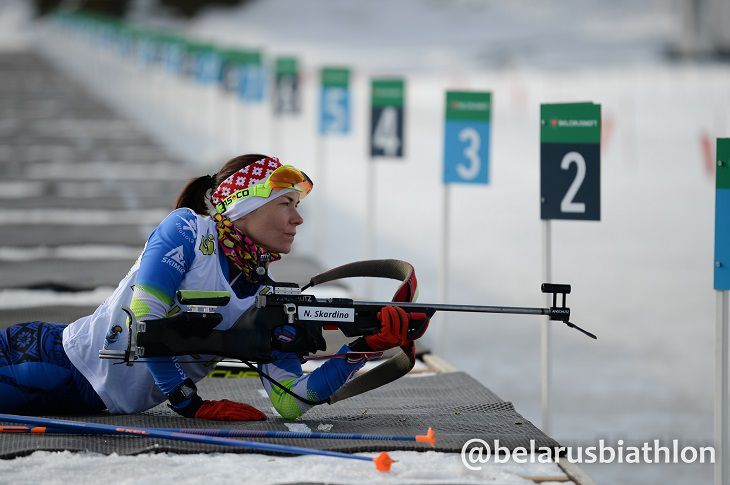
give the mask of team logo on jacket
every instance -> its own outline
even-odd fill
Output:
[[[203,255],[207,256],[213,254],[215,251],[215,242],[213,234],[209,234],[201,239],[201,242],[199,246],[199,249]]]
[[[183,273],[185,269],[185,262],[183,249],[182,245],[176,248],[171,250],[162,258],[162,262],[171,266],[181,273]]]
[[[184,238],[190,242],[194,243],[197,234],[196,221],[195,219],[186,219],[181,216],[177,216],[182,222],[176,222],[176,226],[179,234],[181,234]],[[190,232],[193,236],[188,236],[185,232]]]

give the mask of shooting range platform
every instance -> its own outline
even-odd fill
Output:
[[[180,428],[212,428],[392,435],[423,435],[429,426],[437,432],[436,451],[459,453],[466,440],[479,437],[490,442],[497,439],[507,448],[522,447],[530,450],[530,440],[535,440],[535,447],[556,447],[558,443],[544,434],[516,411],[511,402],[505,402],[464,372],[437,373],[421,371],[375,390],[331,405],[316,406],[295,421],[286,421],[276,413],[257,378],[207,378],[199,383],[199,393],[207,399],[228,399],[251,404],[264,412],[268,419],[262,422],[226,423],[182,418],[163,404],[143,413],[135,415],[111,415],[53,416],[57,418],[129,427]],[[9,434],[0,437],[0,459],[26,455],[39,450],[60,450],[87,451],[100,453],[135,454],[150,452],[200,453],[223,452],[247,452],[243,449],[133,436],[42,434]],[[402,441],[331,440],[321,439],[275,439],[255,438],[259,441],[342,452],[373,452],[399,450],[432,450],[428,444]]]

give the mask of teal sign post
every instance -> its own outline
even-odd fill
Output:
[[[730,290],[730,138],[718,138],[716,148],[716,193],[715,216],[715,231],[714,290]]]

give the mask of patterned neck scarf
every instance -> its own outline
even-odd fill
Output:
[[[282,258],[279,253],[270,252],[266,249],[258,245],[252,240],[237,229],[229,218],[222,214],[215,213],[212,217],[216,223],[218,235],[219,246],[233,266],[239,270],[247,281],[251,283],[259,283],[264,279],[264,275],[260,275],[256,272],[263,255],[269,255],[269,262],[277,261]]]

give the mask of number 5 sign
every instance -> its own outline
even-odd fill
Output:
[[[320,134],[326,135],[331,133],[340,134],[347,134],[350,129],[350,95],[349,90],[350,70],[346,68],[330,67],[324,67],[321,72],[320,121],[319,125],[320,129]]]
[[[488,184],[489,143],[491,119],[491,92],[458,92],[452,91],[446,93],[446,111],[444,157],[444,183],[463,183]]]
[[[600,138],[601,128],[600,105],[591,103],[574,103],[570,104],[541,104],[541,219],[600,220]]]
[[[372,96],[371,101],[371,145],[370,152],[372,157],[403,157],[404,135],[403,121],[404,105],[404,81],[400,79],[383,79],[379,80],[372,80],[371,89]]]

